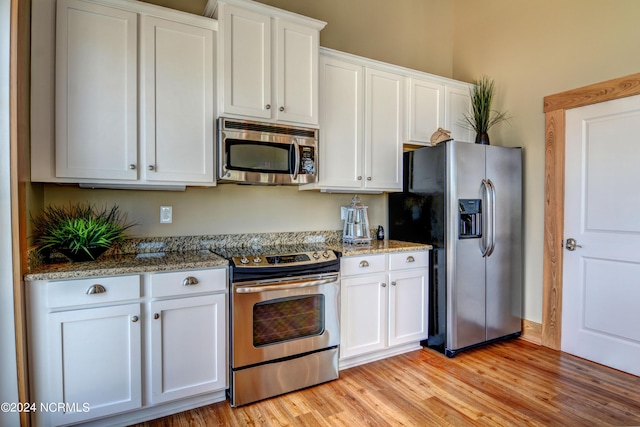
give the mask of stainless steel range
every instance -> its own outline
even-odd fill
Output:
[[[230,316],[230,388],[229,393],[231,406],[239,406],[338,378],[339,310],[339,290],[340,286],[339,259],[335,251],[305,247],[267,247],[267,248],[215,251],[231,261]]]

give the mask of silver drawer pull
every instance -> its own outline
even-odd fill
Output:
[[[383,287],[386,287],[388,285],[385,283],[381,283],[382,288]]]
[[[396,286],[397,284],[397,282],[396,281],[392,281],[391,284],[392,286]]]
[[[99,284],[94,284],[87,289],[86,293],[87,295],[98,294],[107,292],[107,289],[103,286]]]
[[[139,317],[134,315],[131,320],[135,323],[136,322],[138,322],[139,318]]]
[[[364,260],[359,263],[359,266],[364,268],[365,267],[369,267],[369,265],[368,261]]]
[[[159,313],[155,313],[154,315],[154,319],[156,319],[156,320],[160,318],[160,314]]]
[[[407,263],[415,262],[415,258],[412,256],[408,256],[406,260]]]
[[[197,279],[195,277],[189,276],[184,279],[182,283],[183,286],[189,286],[196,285],[199,283]]]

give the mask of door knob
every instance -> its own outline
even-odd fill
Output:
[[[566,249],[570,251],[574,251],[577,248],[582,248],[582,246],[577,244],[576,240],[573,238],[568,238],[565,245]]]

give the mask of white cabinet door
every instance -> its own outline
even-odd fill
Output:
[[[402,191],[402,157],[404,106],[404,77],[397,74],[366,68],[365,115],[365,154],[364,185],[365,189],[372,189],[384,191]]]
[[[420,341],[426,339],[428,334],[427,326],[428,322],[428,271],[424,269],[411,270],[391,272],[389,276],[390,280],[389,295],[389,346]]]
[[[271,17],[263,15],[229,5],[224,5],[223,14],[221,22],[223,45],[222,104],[221,112],[257,118],[270,119],[272,114],[271,74],[272,67],[271,60]]]
[[[318,30],[283,20],[276,20],[277,34],[275,69],[277,93],[276,109],[274,113],[279,121],[317,125],[318,121],[318,58],[319,34]]]
[[[387,324],[387,290],[386,275],[382,273],[350,278],[342,278],[341,283],[341,327],[340,358],[346,358],[386,348]]]
[[[137,13],[76,0],[59,0],[57,4],[56,65],[56,178],[100,178],[116,180],[137,180]]]
[[[320,178],[322,187],[348,190],[362,186],[363,164],[364,154],[362,150],[364,141],[363,133],[364,89],[364,68],[352,63],[322,56],[320,60],[320,77],[322,89],[320,96],[321,113],[320,124],[321,128],[320,137]]]
[[[141,337],[140,304],[128,304],[117,306],[76,310],[54,313],[48,315],[50,372],[51,378],[51,402],[64,403],[67,411],[56,411],[49,414],[54,425],[78,422],[141,407]]]
[[[149,16],[141,16],[141,113],[143,130],[141,141],[145,153],[144,174],[147,181],[174,181],[186,183],[214,183],[214,49],[215,35],[213,30]]]
[[[445,119],[445,128],[451,131],[451,135],[454,140],[464,142],[475,142],[475,133],[472,129],[468,127],[464,118],[465,114],[469,114],[471,110],[471,102],[469,88],[462,88],[446,86],[445,93],[445,106],[446,110]]]
[[[150,303],[149,319],[151,335],[150,355],[151,365],[151,402],[158,403],[226,388],[226,352],[225,348],[226,326],[226,311],[225,294],[216,294],[203,296],[155,301]]]
[[[413,77],[408,79],[408,85],[407,116],[408,120],[407,127],[407,140],[411,142],[430,145],[430,139],[432,134],[440,127],[444,127],[445,86],[441,84]]]

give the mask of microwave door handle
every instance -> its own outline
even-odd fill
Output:
[[[293,138],[294,159],[295,161],[293,173],[292,180],[297,180],[299,172],[300,166],[300,160],[299,145],[297,139],[298,138]]]

